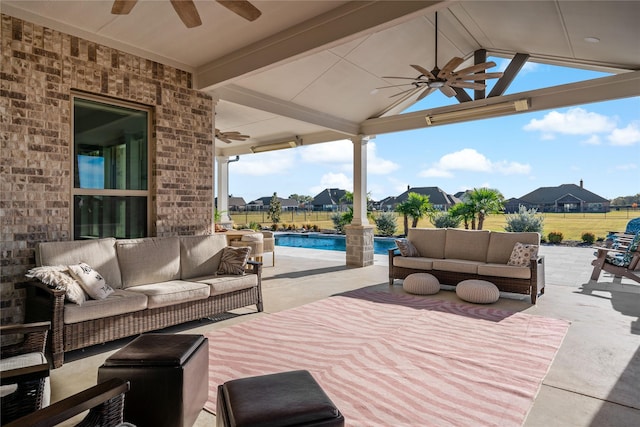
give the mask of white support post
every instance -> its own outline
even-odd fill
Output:
[[[352,138],[353,146],[353,163],[354,167],[353,174],[353,216],[352,225],[360,226],[369,224],[367,216],[367,148],[368,138],[363,137],[363,135],[357,135]]]
[[[228,184],[229,176],[229,156],[216,156],[216,160],[218,165],[218,178],[217,201],[217,208],[221,217],[220,224],[226,227],[231,226],[232,221],[229,215],[229,207],[228,200],[229,188]]]

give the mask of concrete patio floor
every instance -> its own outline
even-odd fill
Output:
[[[603,272],[598,282],[589,282],[594,249],[544,246],[540,249],[546,260],[546,291],[535,306],[531,305],[529,297],[504,293],[492,307],[569,320],[572,324],[545,380],[524,426],[640,426],[640,285],[627,279],[617,279]],[[244,309],[233,312],[241,315],[218,321],[203,320],[167,329],[162,332],[189,333],[202,333],[298,306],[345,291],[369,286],[387,292],[403,292],[400,280],[391,288],[387,279],[387,256],[376,254],[374,266],[362,268],[346,268],[344,252],[327,251],[282,247],[276,249],[276,266],[272,268],[270,255],[266,255],[263,275],[264,313],[256,313],[254,309]],[[63,367],[51,371],[53,402],[96,384],[97,368],[114,352],[131,340],[127,339],[69,353]],[[194,426],[214,426],[216,417],[203,410]],[[454,292],[445,290],[433,296],[424,297],[458,301]]]

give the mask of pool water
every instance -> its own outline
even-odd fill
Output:
[[[275,234],[275,242],[276,246],[298,247],[303,248],[340,251],[346,251],[346,240],[345,236],[337,235],[326,235],[312,233],[308,234]],[[374,254],[386,255],[389,249],[396,246],[395,242],[393,238],[380,238],[376,237],[374,240]]]

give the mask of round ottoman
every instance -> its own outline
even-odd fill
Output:
[[[456,294],[461,299],[468,302],[484,304],[493,303],[499,300],[499,289],[492,283],[487,281],[475,279],[470,279],[459,282],[456,288]]]
[[[440,289],[440,284],[438,279],[434,276],[428,273],[413,273],[406,277],[403,282],[403,289],[409,293],[423,295],[430,295],[438,293]]]

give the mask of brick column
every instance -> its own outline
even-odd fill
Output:
[[[359,226],[355,225],[345,225],[346,237],[346,265],[354,267],[363,267],[373,265],[374,261],[373,240],[374,242],[374,226],[368,225],[363,225]]]

